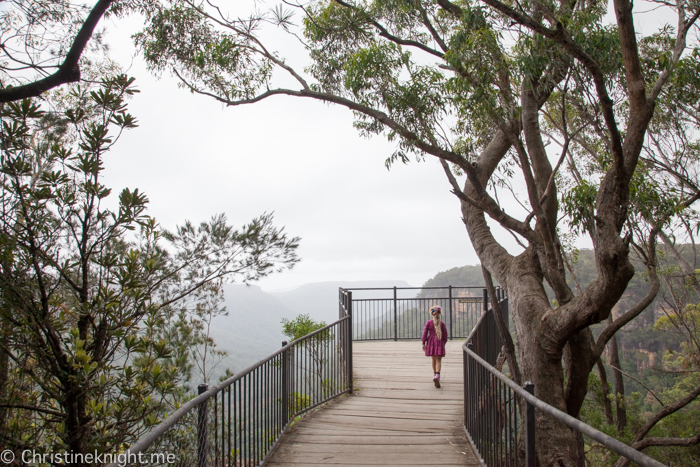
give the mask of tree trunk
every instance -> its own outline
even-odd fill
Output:
[[[611,425],[615,422],[614,421],[611,402],[609,397],[609,385],[605,368],[603,363],[600,358],[597,362],[598,371],[601,383],[604,400],[603,401],[605,414],[607,423]]]
[[[616,426],[619,433],[622,433],[627,425],[627,418],[625,402],[623,376],[620,370],[621,366],[619,356],[617,337],[613,336],[610,340],[608,346],[610,354],[610,363],[612,368],[614,379],[614,387],[617,419],[616,422]],[[608,324],[612,324],[612,315],[608,319]]]
[[[522,379],[534,383],[536,398],[577,418],[585,396],[588,377],[598,358],[594,352],[591,325],[606,320],[634,274],[634,269],[629,260],[629,243],[620,236],[626,213],[620,206],[627,206],[629,181],[619,176],[623,169],[618,164],[604,178],[596,201],[597,217],[592,234],[599,277],[576,297],[567,285],[558,237],[551,226],[556,224],[556,209],[544,206],[532,207],[537,222],[534,229],[511,219],[501,219],[526,239],[529,246],[519,255],[511,255],[495,238],[485,218],[485,210],[468,200],[489,202],[481,191],[506,153],[515,145],[522,164],[527,165],[527,157],[518,136],[505,129],[495,135],[473,166],[474,172],[465,183],[461,208],[465,225],[472,244],[483,265],[507,291],[515,328]],[[577,466],[581,460],[580,445],[575,434],[562,422],[537,411],[536,432],[538,464],[542,466]],[[526,174],[531,204],[539,203],[548,181],[546,163],[542,161],[542,166]],[[544,289],[545,278],[555,292],[557,305],[553,306]],[[502,216],[501,212],[491,210],[489,215]],[[536,126],[530,121],[531,131],[537,132]]]
[[[518,281],[512,280],[508,284],[509,303],[512,307],[520,360],[520,367],[524,381],[532,381],[535,386],[535,397],[567,413],[564,386],[564,374],[562,364],[562,352],[553,355],[546,345],[547,339],[542,335],[548,331],[540,325],[542,316],[551,308],[540,278],[534,273],[525,275],[522,271],[533,270],[532,265],[537,262],[533,254],[529,258],[521,256],[513,261],[512,271],[519,271]],[[579,449],[577,439],[567,425],[536,410],[536,441],[539,466],[551,466],[572,467],[578,465]],[[529,260],[529,267],[523,264]]]

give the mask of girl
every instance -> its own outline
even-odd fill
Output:
[[[422,337],[423,350],[426,356],[432,356],[432,366],[434,373],[433,381],[436,387],[440,389],[440,381],[441,359],[446,354],[445,345],[448,339],[446,325],[441,320],[441,308],[438,306],[433,306],[430,311],[433,320],[428,320],[425,325]]]

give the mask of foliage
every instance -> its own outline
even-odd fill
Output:
[[[423,284],[423,288],[430,287],[445,287],[449,286],[470,287],[482,287],[484,281],[482,271],[480,265],[469,265],[465,266],[452,268],[448,270],[439,272],[435,276],[428,280]],[[420,292],[418,298],[429,297],[432,291],[425,289]],[[445,295],[441,293],[440,296]]]
[[[30,448],[40,452],[107,453],[119,450],[189,397],[187,384],[193,373],[193,350],[205,343],[210,348],[198,350],[201,361],[211,354],[211,343],[199,322],[218,304],[220,282],[236,277],[248,282],[295,263],[298,238],[290,238],[272,224],[272,215],[265,214],[239,229],[232,228],[222,214],[198,225],[187,222],[172,232],[164,231],[147,212],[148,198],[137,189],[123,189],[116,200],[101,180],[106,157],[123,132],[136,127],[136,120],[127,110],[127,98],[135,92],[132,78],[121,75],[103,79],[99,87],[79,86],[56,94],[43,105],[27,99],[1,106],[2,134],[0,170],[3,185],[0,203],[0,339],[0,435],[3,445],[17,451]]]
[[[327,326],[325,322],[316,322],[307,314],[300,314],[294,320],[282,319],[283,333],[293,341],[301,340],[292,349],[290,358],[292,363],[296,368],[294,377],[302,382],[300,386],[313,393],[295,394],[295,398],[291,403],[297,407],[293,412],[317,402],[327,397],[338,383],[332,379],[324,378],[324,370],[329,360],[328,356],[333,352],[330,347],[334,345],[335,334],[332,329],[321,331],[310,337],[305,337]],[[302,403],[307,405],[297,405]]]
[[[655,326],[655,330],[661,330],[674,331],[686,337],[681,344],[680,351],[669,351],[664,357],[664,362],[670,368],[676,371],[687,373],[691,372],[700,373],[700,305],[688,305],[682,312],[672,312],[658,319]]]
[[[603,416],[603,397],[613,398],[609,391],[603,391],[598,376],[590,375],[588,398],[582,411],[583,420],[606,433],[633,445],[640,440],[636,435],[657,413],[686,399],[700,387],[700,374],[698,336],[698,306],[689,305],[679,312],[659,303],[657,307],[666,311],[652,324],[622,334],[622,346],[646,350],[661,355],[654,366],[638,373],[636,363],[647,358],[647,353],[627,358],[627,364],[622,367],[631,376],[626,406],[629,423],[623,433],[618,432],[615,425],[607,423]],[[660,439],[692,439],[697,436],[697,420],[700,416],[700,402],[696,398],[682,405],[675,411],[657,421],[645,437]],[[647,447],[648,453],[665,464],[674,465],[698,465],[699,446],[697,442],[686,447]],[[586,457],[597,465],[613,465],[617,459],[595,443],[591,443]],[[629,342],[631,332],[641,335],[636,341]]]
[[[283,334],[288,337],[293,341],[297,340],[305,336],[326,326],[325,321],[317,322],[314,320],[307,314],[300,314],[295,319],[291,320],[284,318],[282,319],[281,323],[283,327]]]
[[[136,42],[155,73],[172,72],[188,90],[212,97],[230,106],[250,104],[279,95],[306,97],[352,109],[356,127],[363,136],[382,134],[397,145],[385,164],[434,156],[441,164],[451,188],[460,201],[460,213],[481,263],[510,294],[516,331],[521,361],[542,399],[579,417],[590,373],[615,333],[650,306],[668,275],[660,278],[656,244],[659,237],[673,255],[677,237],[692,235],[698,224],[693,205],[700,197],[697,102],[700,79],[697,43],[689,35],[700,15],[697,4],[664,3],[658,8],[677,18],[677,27],[663,25],[640,34],[635,28],[640,14],[628,0],[615,0],[615,22],[608,21],[606,3],[561,1],[513,3],[497,0],[435,1],[379,0],[315,0],[287,6],[300,11],[300,25],[284,9],[232,13],[210,3],[176,0],[159,2]],[[539,416],[540,464],[575,465],[577,442],[563,426]],[[586,287],[570,282],[575,252],[568,248],[583,237],[592,244],[596,276]],[[267,25],[298,40],[310,59],[300,70],[275,51],[264,30]],[[625,288],[635,276],[634,255],[645,274],[641,296],[625,297]],[[491,228],[496,224],[514,237],[520,247],[509,249]],[[700,292],[694,272],[679,260],[685,279]],[[595,339],[590,326],[607,323]],[[623,312],[608,322],[616,306]]]

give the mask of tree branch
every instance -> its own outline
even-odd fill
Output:
[[[7,408],[15,408],[33,411],[35,412],[44,413],[49,415],[53,415],[58,417],[65,418],[67,415],[64,413],[53,410],[32,406],[20,404],[10,404],[0,403],[0,407]]]
[[[415,47],[437,57],[441,58],[445,57],[443,53],[417,41],[402,39],[392,34],[382,25],[370,17],[370,15],[356,7],[342,0],[332,0],[344,7],[365,15],[365,19],[379,31],[379,35],[397,44],[402,45]],[[445,44],[443,43],[441,47]]]
[[[596,90],[611,139],[611,152],[620,169],[624,167],[623,160],[622,139],[616,121],[614,110],[614,104],[606,88],[604,74],[598,63],[574,41],[562,23],[557,21],[555,29],[548,28],[528,15],[523,14],[497,0],[481,0],[486,4],[531,30],[560,44],[580,62],[591,73]]]
[[[658,437],[646,438],[638,443],[634,443],[631,445],[634,449],[641,450],[651,446],[681,446],[686,447],[700,444],[700,434],[690,438],[681,438],[673,437],[668,438]]]
[[[501,312],[491,274],[482,264],[482,274],[484,278],[499,334],[501,338],[504,352],[511,372],[513,377],[513,381],[520,386],[522,385],[522,378],[519,366],[516,357],[514,344],[506,322]]]
[[[640,450],[652,446],[691,446],[700,443],[700,434],[690,438],[665,438],[655,437],[643,439],[649,432],[660,420],[684,407],[696,399],[700,394],[700,386],[699,386],[684,398],[673,404],[665,407],[658,412],[650,419],[646,423],[635,436],[635,438],[631,445],[635,449]],[[621,458],[615,465],[615,467],[627,467],[631,462],[625,458]]]
[[[620,316],[602,332],[596,341],[594,352],[599,357],[603,352],[607,343],[616,332],[646,309],[654,300],[660,288],[660,281],[656,272],[656,267],[648,268],[650,283],[650,288],[646,296],[632,308]]]
[[[633,380],[639,384],[645,389],[665,408],[665,405],[652,389],[646,386],[643,382],[629,374],[625,372],[620,368],[608,362],[608,365],[618,371],[623,375]]]
[[[0,103],[9,102],[37,96],[48,90],[67,83],[79,81],[81,76],[79,64],[80,58],[98,23],[114,0],[99,0],[93,8],[74,39],[73,43],[61,65],[55,73],[44,78],[24,85],[0,89]]]

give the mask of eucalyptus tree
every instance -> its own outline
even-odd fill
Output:
[[[269,12],[242,13],[200,0],[167,0],[152,11],[137,43],[154,72],[175,74],[186,88],[232,106],[251,104],[280,95],[310,98],[352,109],[356,127],[362,135],[382,135],[396,143],[396,151],[387,158],[387,164],[432,156],[442,163],[449,186],[461,202],[461,213],[469,238],[482,263],[509,294],[523,380],[534,381],[538,398],[578,418],[586,392],[588,376],[614,333],[645,309],[658,292],[659,282],[656,272],[656,237],[687,212],[700,194],[677,167],[697,167],[697,132],[698,54],[695,30],[700,4],[683,0],[652,4],[674,22],[651,31],[637,31],[638,14],[629,0],[612,0],[610,22],[607,2],[539,0],[520,2],[493,0],[322,0],[294,4],[287,2]],[[562,424],[539,413],[539,460],[542,465],[573,465],[582,459],[580,439]],[[566,243],[585,235],[593,245],[598,278],[576,294],[567,279]],[[634,273],[630,248],[644,257],[650,280],[649,293],[640,302],[620,312],[595,340],[589,326],[608,320]],[[277,27],[304,46],[309,59],[302,70],[276,52],[265,32],[266,27]],[[513,248],[493,233],[494,225],[513,235],[521,247]],[[674,146],[674,137],[690,151],[661,153]],[[521,207],[504,202],[510,189]],[[548,297],[544,284],[550,287],[554,297]]]
[[[134,92],[133,79],[120,75],[104,79],[99,86],[78,86],[55,94],[42,103],[27,99],[0,105],[0,179],[3,185],[0,200],[0,335],[0,443],[20,456],[21,452],[89,454],[116,453],[169,413],[188,396],[186,387],[193,368],[193,346],[209,343],[207,334],[191,320],[205,315],[204,309],[215,303],[221,281],[236,279],[249,282],[296,263],[298,238],[290,238],[265,214],[236,230],[222,214],[198,225],[188,222],[170,232],[162,229],[147,212],[148,197],[137,189],[124,189],[115,197],[103,181],[103,171],[110,152],[124,131],[134,129],[137,120],[128,112],[127,100]],[[75,465],[93,464],[88,457]]]

